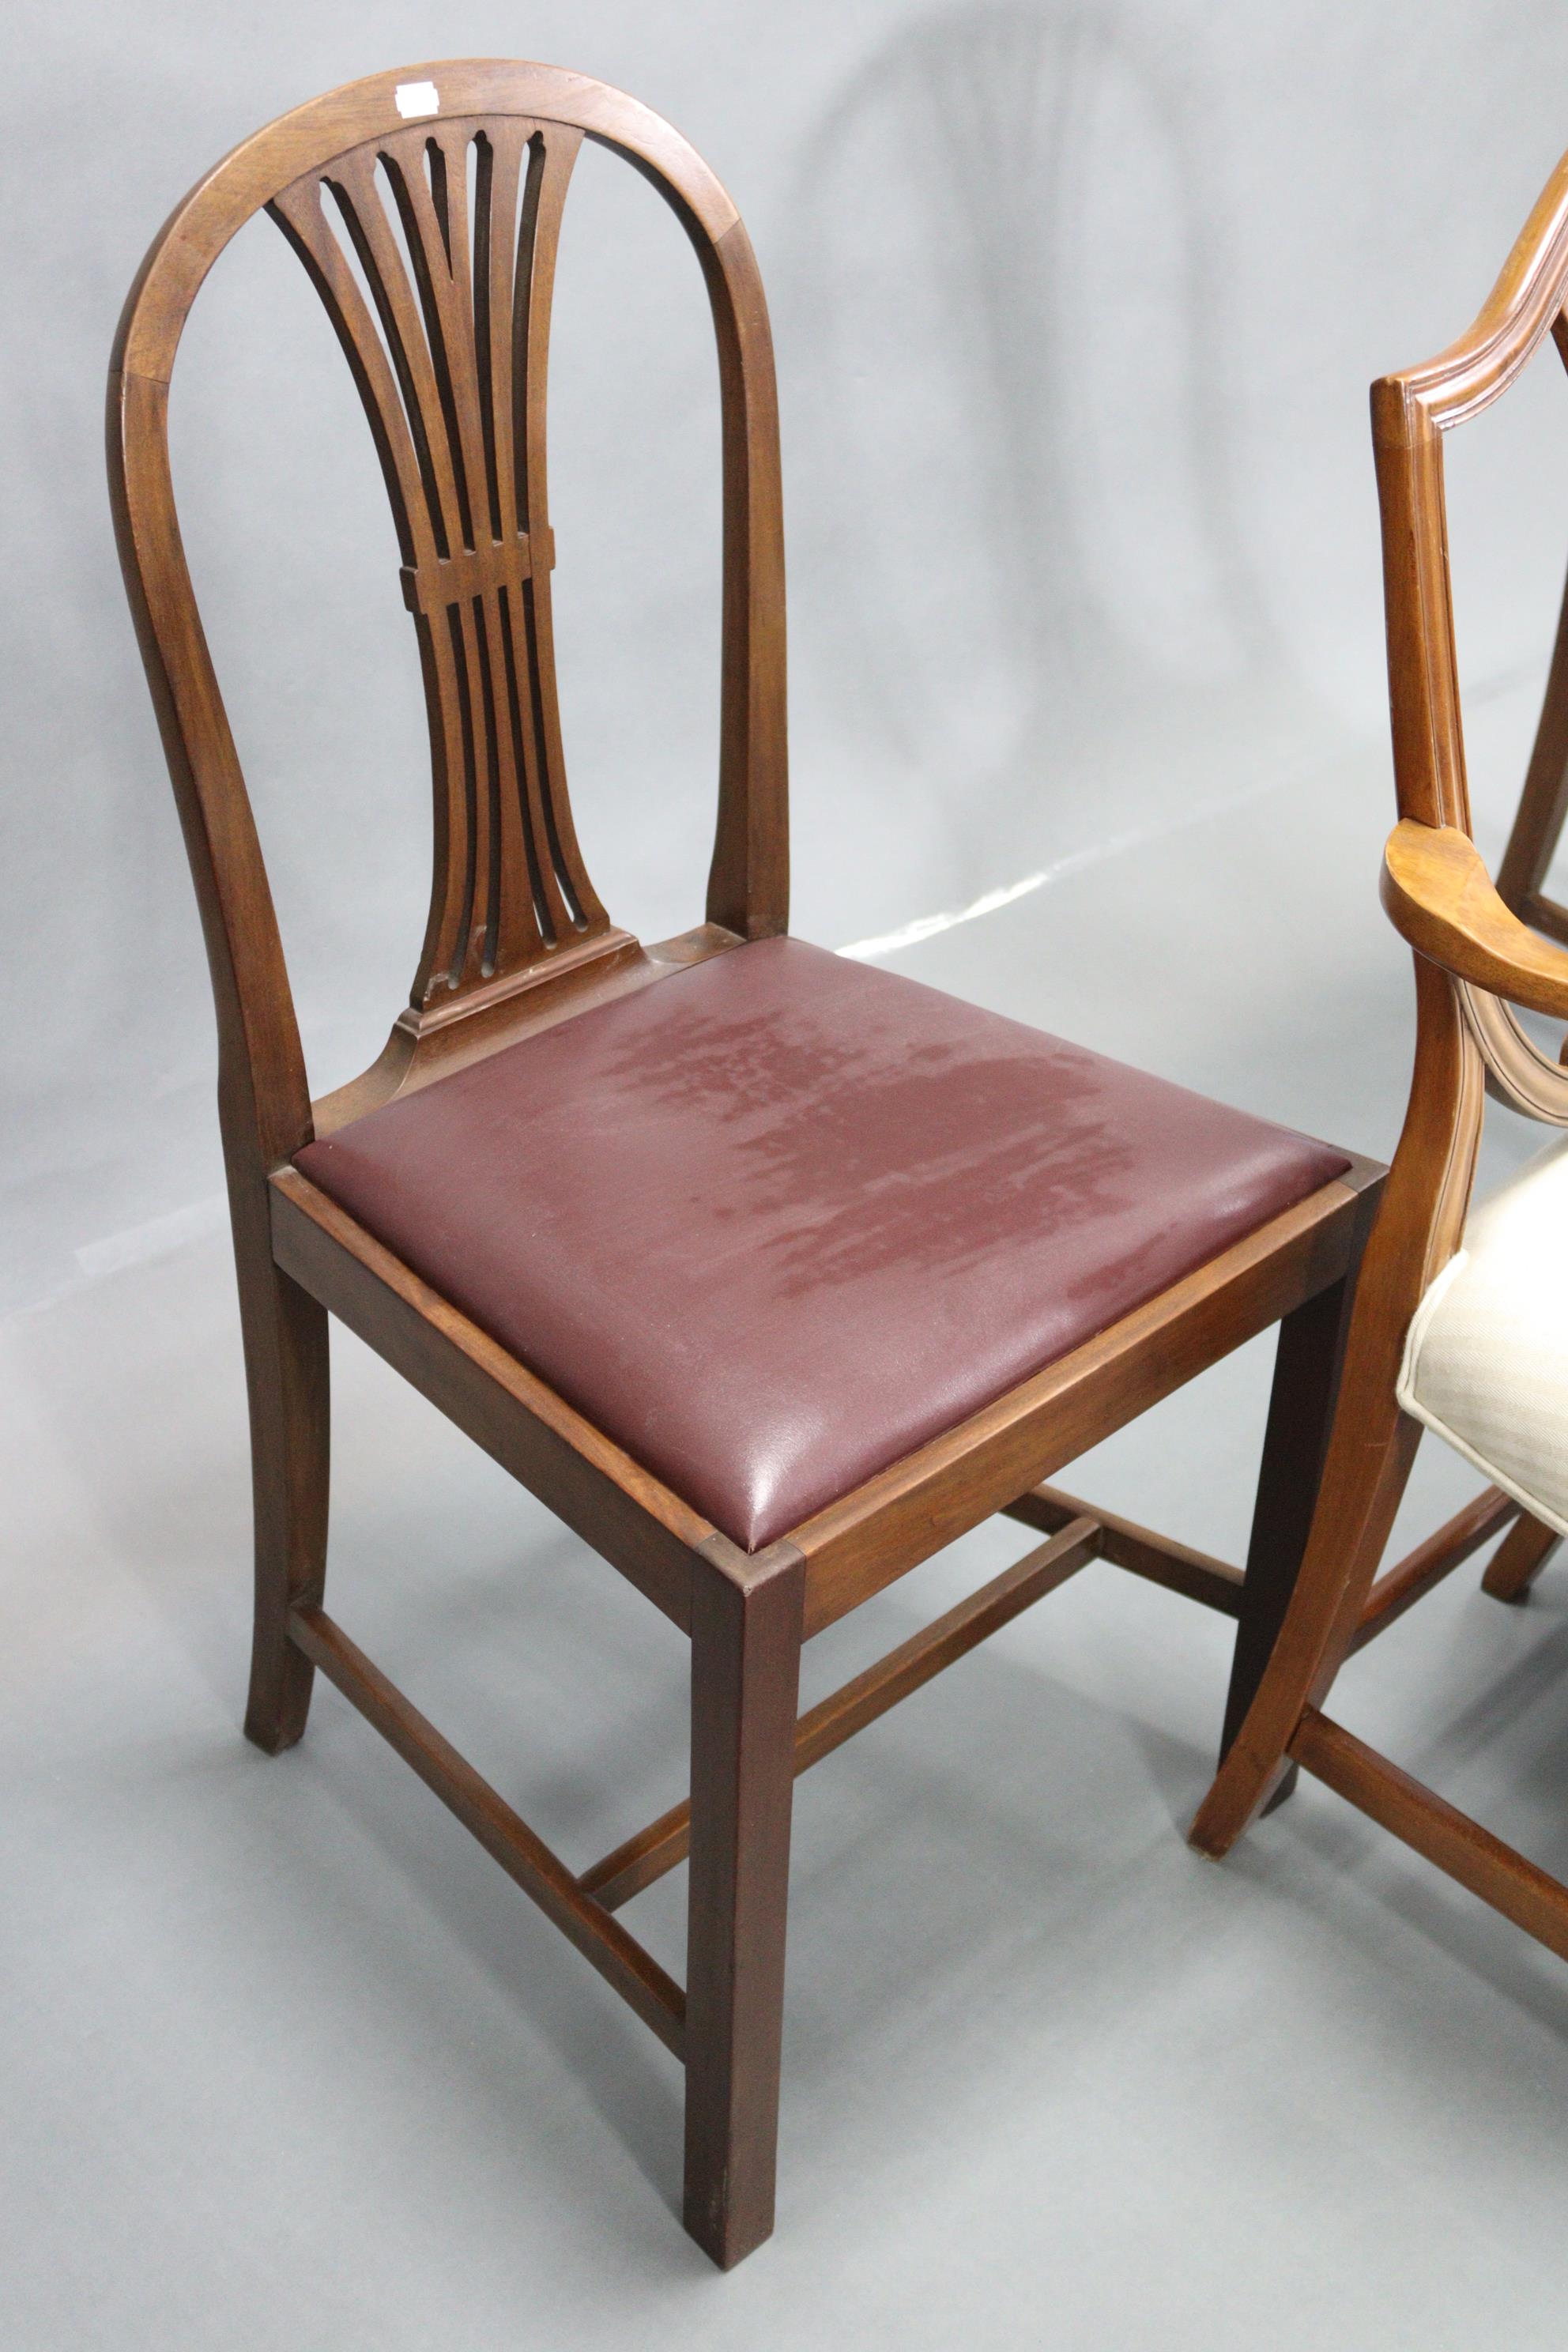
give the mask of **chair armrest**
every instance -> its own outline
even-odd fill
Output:
[[[1455,828],[1435,828],[1405,819],[1397,825],[1386,843],[1381,883],[1381,899],[1395,928],[1418,953],[1460,978],[1512,1003],[1568,1021],[1568,954],[1540,938],[1510,911],[1497,894],[1486,866],[1468,835]]]

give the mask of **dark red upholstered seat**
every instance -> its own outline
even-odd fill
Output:
[[[1347,1168],[1332,1150],[916,983],[790,940],[734,950],[527,1039],[308,1146],[295,1163],[398,1256],[737,1543],[754,1549],[1086,1340]]]

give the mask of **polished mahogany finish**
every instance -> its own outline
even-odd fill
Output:
[[[180,204],[145,260],[121,321],[110,385],[110,475],[122,563],[202,910],[218,1021],[219,1097],[250,1396],[257,1611],[247,1732],[269,1752],[300,1739],[320,1667],[685,2064],[687,2226],[717,2263],[738,2262],[772,2227],[794,1776],[1095,1556],[1121,1563],[1237,1619],[1231,1716],[1245,1713],[1298,1559],[1331,1407],[1362,1234],[1382,1171],[922,991],[788,943],[783,548],[773,364],[760,278],[734,205],[680,134],[619,91],[539,65],[468,59],[369,77],[297,109],[239,146]],[[314,281],[360,390],[391,500],[386,585],[405,604],[428,702],[433,790],[433,892],[409,1000],[372,1069],[314,1103],[250,807],[186,571],[170,478],[166,404],[181,330],[205,273],[235,231],[266,209]],[[587,139],[626,159],[665,197],[694,247],[712,307],[721,392],[724,504],[718,814],[703,921],[650,948],[614,926],[587,875],[572,822],[554,684],[544,383],[555,247],[574,158]],[[552,1852],[326,1613],[329,1312],[354,1329],[620,1572],[691,1642],[690,1805],[578,1872]],[[1055,1496],[1044,1478],[1273,1322],[1283,1335],[1248,1576]],[[796,1717],[801,1643],[995,1511],[1044,1529],[1026,1560],[803,1718]],[[689,1853],[686,1987],[638,1945],[615,1908]]]

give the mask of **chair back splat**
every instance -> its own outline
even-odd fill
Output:
[[[511,118],[437,121],[358,148],[305,173],[266,207],[308,268],[348,356],[383,465],[402,552],[404,593],[416,625],[428,704],[436,793],[436,871],[428,929],[413,1001],[421,1010],[504,983],[552,950],[605,933],[608,922],[585,874],[573,830],[560,740],[550,613],[551,538],[545,478],[545,376],[556,239],[580,131]],[[371,294],[367,303],[344,254],[345,234]],[[402,228],[410,266],[394,236],[389,202]]]

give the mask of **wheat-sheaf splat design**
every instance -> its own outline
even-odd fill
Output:
[[[435,1008],[609,929],[575,843],[563,769],[554,672],[549,576],[553,556],[545,488],[545,383],[552,278],[563,203],[583,133],[574,125],[496,117],[442,120],[361,146],[293,183],[267,207],[309,269],[349,358],[381,457],[401,548],[404,592],[416,628],[429,710],[436,803],[436,860],[429,924],[414,992],[415,1006]]]

